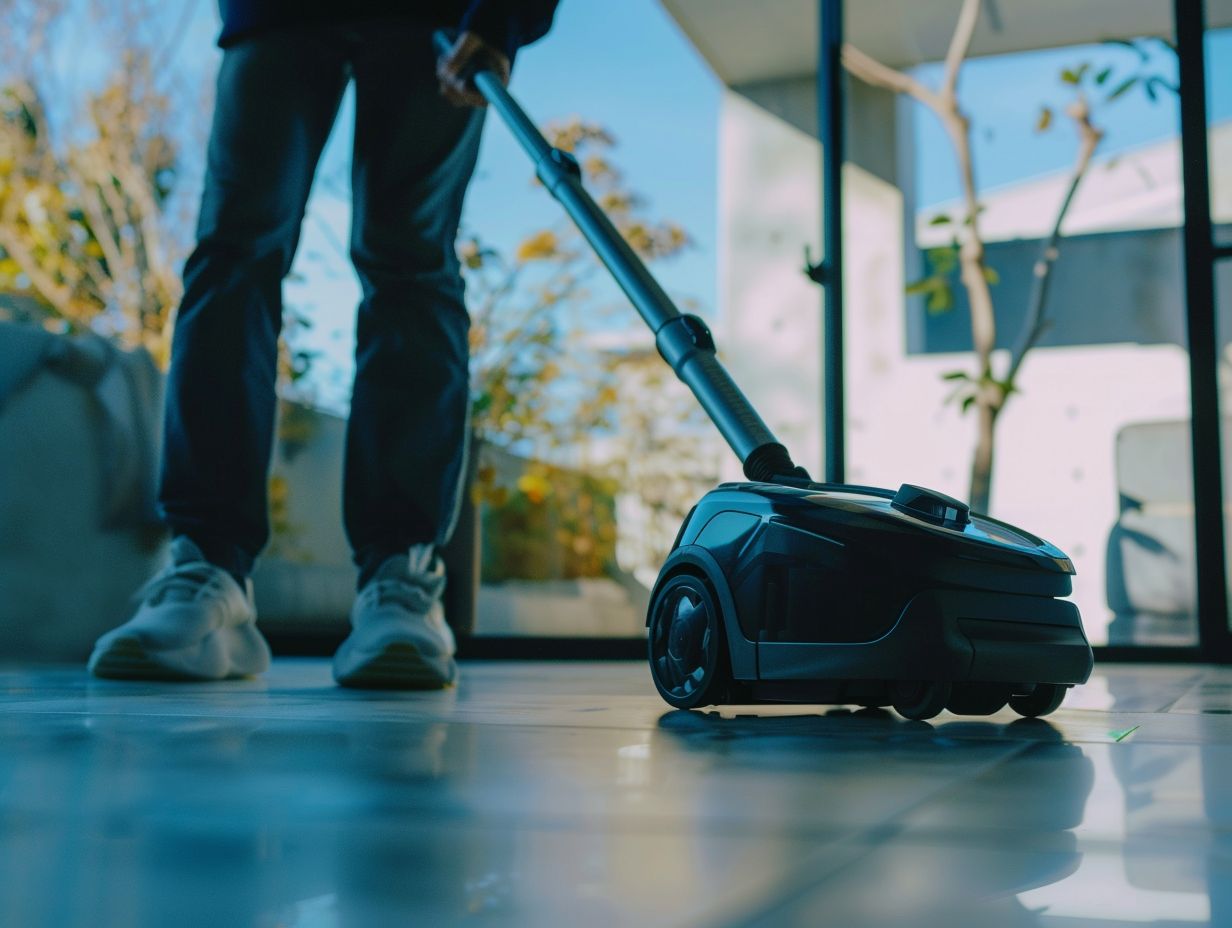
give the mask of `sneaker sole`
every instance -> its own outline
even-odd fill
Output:
[[[91,661],[89,670],[97,677],[108,679],[129,679],[179,681],[198,681],[202,678],[166,667],[160,663],[135,639],[119,639]]]
[[[258,671],[251,673],[232,672],[221,677],[209,675],[195,674],[168,666],[160,661],[158,653],[149,651],[137,639],[125,637],[112,642],[106,650],[91,657],[88,670],[96,677],[107,679],[126,680],[144,680],[174,682],[211,682],[223,679],[239,679],[255,676]]]
[[[335,677],[339,685],[355,688],[424,690],[446,688],[453,685],[456,674],[456,668],[451,657],[430,659],[421,654],[419,650],[409,643],[396,642],[387,645],[347,674]]]

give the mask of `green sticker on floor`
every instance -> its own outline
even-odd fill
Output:
[[[1122,741],[1136,731],[1141,726],[1134,726],[1130,728],[1119,730],[1113,730],[1109,732],[1109,736],[1113,738],[1115,742],[1120,742]]]

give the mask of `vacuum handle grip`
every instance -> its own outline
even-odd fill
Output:
[[[463,72],[463,76],[472,83],[508,126],[519,143],[537,163],[551,157],[552,148],[535,125],[511,96],[498,76],[490,70],[475,67]],[[448,54],[456,42],[447,30],[439,29],[433,33],[433,44],[439,56]]]

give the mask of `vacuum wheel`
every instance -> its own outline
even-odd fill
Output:
[[[1009,704],[1012,709],[1023,716],[1031,718],[1041,717],[1050,714],[1060,707],[1066,695],[1068,687],[1060,684],[1037,684],[1033,692],[1028,695],[1015,695],[1010,697]]]
[[[727,703],[731,687],[731,672],[722,617],[714,594],[704,578],[691,574],[679,574],[667,581],[658,592],[650,606],[651,617],[648,640],[648,655],[653,680],[664,700],[676,708],[689,709],[701,706]]]
[[[944,681],[896,681],[893,686],[893,706],[896,712],[908,719],[922,721],[935,717],[946,707],[951,695],[951,683]]]
[[[1010,687],[993,683],[977,683],[965,682],[954,684],[946,708],[952,713],[960,715],[985,716],[994,714],[1003,708],[1010,696]]]

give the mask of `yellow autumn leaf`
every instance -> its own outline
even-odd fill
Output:
[[[471,239],[460,244],[458,248],[458,256],[465,267],[472,269],[480,269],[483,265],[483,255],[477,240]]]
[[[581,167],[586,177],[594,181],[616,178],[617,173],[610,163],[600,155],[589,155],[582,163]]]
[[[632,203],[631,199],[627,194],[616,192],[610,192],[601,197],[600,202],[601,207],[607,212],[626,213],[630,210]]]
[[[540,504],[552,493],[552,485],[544,476],[534,473],[528,473],[520,477],[517,483],[518,490],[536,505]]]
[[[558,243],[555,234],[549,230],[544,230],[529,237],[520,244],[516,253],[517,259],[522,261],[545,260],[556,256],[558,252],[557,247]]]

